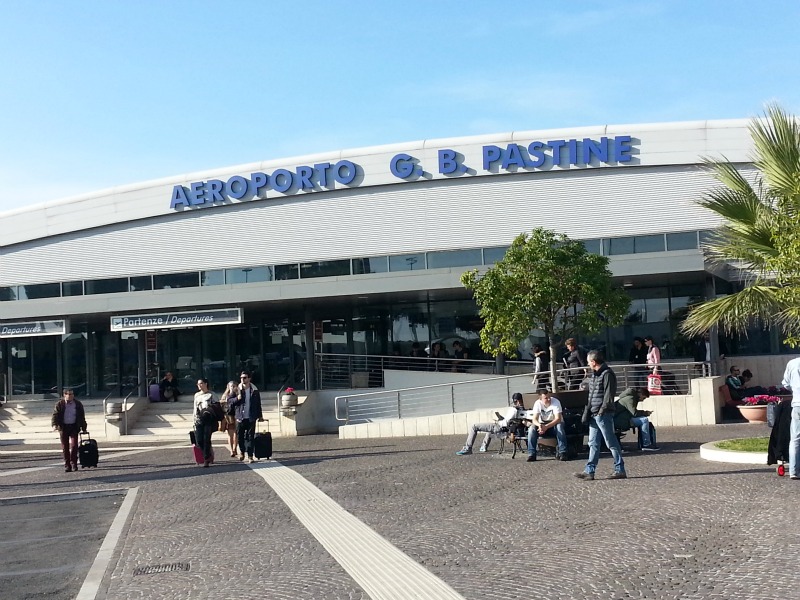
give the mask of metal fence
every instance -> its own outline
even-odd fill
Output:
[[[450,383],[340,395],[335,398],[335,418],[348,424],[370,422],[375,420],[420,417],[492,408],[509,403],[513,391],[533,392],[536,386],[532,381],[532,372],[516,375],[497,375],[465,382]],[[691,379],[711,375],[707,364],[689,362],[685,363],[664,363],[658,370],[661,380],[662,394],[690,394]],[[647,376],[653,371],[640,365],[611,365],[617,376],[618,392],[628,387],[647,387]],[[557,390],[579,387],[588,371],[583,368],[573,369],[562,369],[557,372]]]
[[[524,361],[506,361],[502,372],[497,372],[496,362],[492,360],[438,359],[392,356],[373,356],[321,353],[316,355],[317,389],[356,389],[384,387],[384,371],[388,369],[424,372],[447,372],[495,375],[532,375],[532,363]],[[709,363],[684,362],[665,362],[658,369],[662,379],[665,394],[688,394],[690,378],[710,375]],[[647,376],[652,371],[643,365],[617,364],[609,363],[617,375],[619,388],[634,387],[647,387]],[[566,385],[566,369],[557,369],[560,390]],[[570,377],[574,386],[580,382],[582,370]],[[542,374],[543,380],[549,383],[549,376]]]

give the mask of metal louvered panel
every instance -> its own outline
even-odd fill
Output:
[[[703,229],[718,226],[719,218],[693,203],[714,181],[696,167],[632,167],[466,178],[313,194],[210,208],[110,226],[7,247],[0,256],[0,285],[9,285],[272,264],[508,244],[516,234],[541,226],[581,239]]]

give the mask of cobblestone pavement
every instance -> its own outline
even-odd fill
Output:
[[[300,474],[366,524],[468,599],[518,596],[553,599],[694,598],[780,599],[797,597],[800,586],[800,482],[775,476],[774,467],[707,462],[699,457],[699,444],[713,440],[769,434],[766,426],[742,425],[659,429],[660,453],[625,453],[629,480],[602,480],[613,471],[610,454],[601,458],[596,482],[579,481],[572,474],[581,471],[586,457],[563,464],[543,455],[535,464],[490,453],[459,457],[453,453],[463,445],[463,436],[342,441],[332,435],[275,440],[275,459]],[[218,438],[218,464],[208,470],[191,465],[191,448],[163,448],[128,456],[103,455],[100,469],[67,474],[61,468],[0,476],[0,497],[122,487],[139,487],[138,499],[105,578],[101,596],[112,599],[175,598],[359,599],[368,597],[252,469],[226,456]],[[50,455],[0,455],[0,472],[53,463],[58,453]],[[136,567],[189,562],[190,571],[134,575]]]

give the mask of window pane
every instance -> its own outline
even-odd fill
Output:
[[[225,282],[228,284],[235,284],[273,281],[271,267],[261,266],[263,267],[250,267],[235,269],[225,269]]]
[[[462,267],[465,266],[477,266],[482,264],[482,257],[480,249],[470,249],[468,250],[440,251],[427,253],[427,260],[428,268]]]
[[[630,237],[623,238],[612,238],[607,240],[609,249],[608,253],[609,255],[634,254],[634,238]]]
[[[645,298],[646,316],[646,322],[653,323],[668,321],[669,317],[669,302],[668,298]]]
[[[75,281],[71,282],[62,282],[62,295],[66,297],[67,296],[78,296],[83,295],[83,281]]]
[[[199,285],[199,272],[188,272],[186,273],[177,273],[157,275],[153,275],[153,283],[154,289],[169,289],[195,287]]]
[[[136,276],[130,278],[130,291],[152,290],[152,279],[150,275],[146,276]]]
[[[384,256],[379,257],[361,258],[352,259],[352,266],[353,274],[383,273],[388,271],[388,257]]]
[[[389,259],[389,270],[394,272],[401,271],[425,269],[425,255],[420,253],[421,254],[414,254],[390,256]]]
[[[664,252],[664,234],[657,234],[659,235],[638,236],[634,238],[634,250],[636,253],[655,252]]]
[[[591,240],[583,240],[583,245],[587,252],[598,255],[602,255],[602,247],[600,239],[595,239]]]
[[[224,270],[219,270],[201,271],[201,286],[206,286],[221,285],[225,283],[225,274]]]
[[[112,279],[90,280],[85,281],[85,291],[86,295],[125,292],[128,292],[128,278],[114,278]]]
[[[508,246],[501,246],[503,247],[483,248],[483,254],[484,264],[489,265],[494,264],[501,260],[505,255],[508,249]]]
[[[286,265],[275,265],[275,280],[282,280],[299,279],[298,264],[290,264]]]
[[[0,301],[12,301],[17,299],[17,290],[16,286],[11,286],[9,287],[0,287]]]
[[[669,251],[689,249],[694,249],[698,247],[697,231],[692,232],[676,233],[667,234],[667,250]]]
[[[46,284],[22,285],[18,286],[18,299],[34,299],[60,297],[60,283],[49,283]]]
[[[322,261],[303,263],[300,264],[300,274],[301,278],[305,278],[326,277],[350,275],[350,260],[346,259],[342,260]]]

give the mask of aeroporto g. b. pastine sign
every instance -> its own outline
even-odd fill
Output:
[[[556,167],[564,169],[608,165],[624,165],[632,161],[635,146],[630,135],[610,137],[533,141],[526,145],[511,143],[503,147],[496,145],[484,145],[480,147],[480,156],[470,160],[454,149],[442,148],[438,150],[434,166],[423,164],[417,157],[406,153],[394,154],[385,165],[385,170],[400,181],[415,181],[421,177],[430,178],[433,171],[444,177],[454,177],[550,170]],[[204,207],[234,201],[246,201],[267,198],[271,191],[276,195],[288,195],[298,192],[315,192],[336,189],[337,185],[356,188],[364,178],[364,169],[358,164],[348,160],[340,160],[334,163],[327,162],[298,166],[292,169],[279,168],[270,173],[254,172],[248,176],[234,175],[226,180],[212,179],[173,186],[170,208]]]

